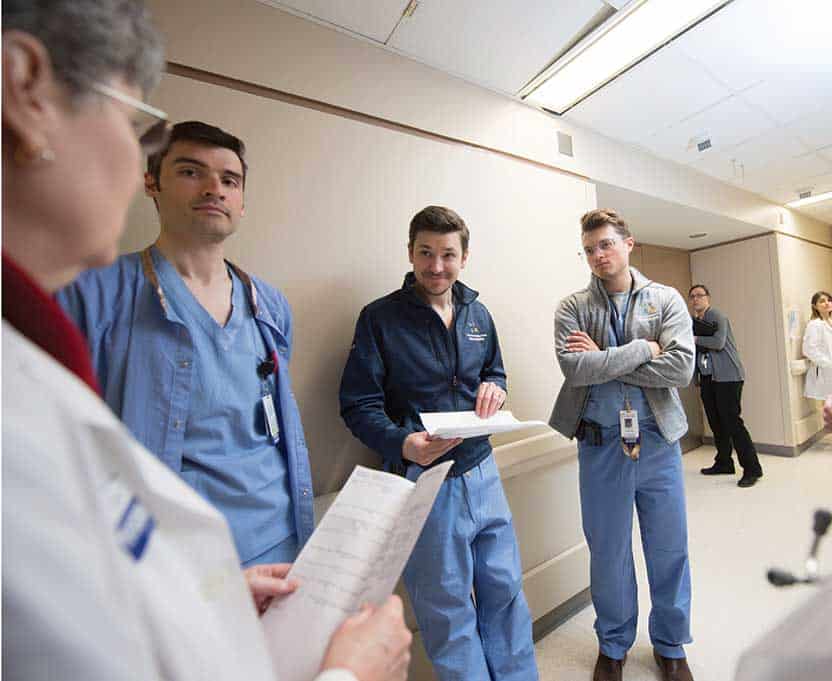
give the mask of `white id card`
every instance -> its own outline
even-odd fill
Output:
[[[264,410],[266,428],[268,435],[272,438],[273,442],[278,443],[280,434],[278,422],[272,396],[271,394],[267,394],[262,397],[262,402]]]
[[[620,422],[621,438],[626,442],[637,442],[639,439],[639,427],[637,410],[620,410]]]

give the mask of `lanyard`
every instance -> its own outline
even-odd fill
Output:
[[[610,324],[615,337],[617,346],[621,347],[624,343],[625,333],[625,324],[627,315],[632,298],[633,293],[634,281],[633,281],[629,290],[626,302],[620,315],[617,307],[610,297],[608,296],[611,317],[610,318]]]

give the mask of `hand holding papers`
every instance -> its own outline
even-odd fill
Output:
[[[363,603],[380,604],[391,594],[420,533],[438,491],[453,462],[448,461],[424,472],[415,484],[401,477],[357,466],[354,471],[298,557],[289,575],[302,583],[295,593],[273,604],[262,619],[268,646],[276,667],[280,669],[279,681],[308,681],[317,673],[331,636],[344,619],[358,611]]]
[[[446,412],[421,413],[420,417],[428,434],[435,438],[449,439],[454,438],[467,438],[511,431],[534,426],[547,425],[541,421],[518,421],[510,411],[499,411],[491,417],[484,419],[480,418],[472,411]]]

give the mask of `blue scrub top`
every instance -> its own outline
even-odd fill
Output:
[[[275,394],[274,375],[262,380],[256,369],[267,357],[267,349],[251,310],[243,283],[229,266],[228,271],[232,281],[232,312],[225,326],[220,326],[196,299],[172,265],[155,251],[154,262],[172,312],[190,331],[194,348],[194,377],[189,398],[181,473],[184,480],[221,512],[228,521],[242,562],[276,545],[295,533],[285,455],[281,444],[276,445],[267,433],[261,398],[264,393]]]
[[[582,418],[605,427],[619,426],[619,412],[625,408],[625,403],[629,401],[630,408],[636,410],[640,422],[653,417],[652,411],[642,389],[638,386],[627,384],[617,380],[591,386],[586,409]],[[630,293],[610,294],[610,326],[608,330],[608,347],[618,346],[625,341],[624,327],[631,297]]]

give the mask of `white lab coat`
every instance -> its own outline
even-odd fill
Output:
[[[262,630],[237,559],[228,527],[221,515],[133,439],[108,408],[84,383],[3,321],[2,431],[3,465],[3,670],[6,680],[152,681],[276,681]],[[152,516],[154,525],[138,561],[124,548],[125,535],[114,528],[131,500],[138,503],[126,516],[147,529]],[[317,681],[356,681],[353,673],[338,671],[320,675]]]
[[[822,400],[832,394],[832,325],[817,318],[809,321],[804,334],[802,348],[804,356],[810,360],[810,365],[806,374],[804,395],[809,398]]]
[[[735,681],[829,681],[832,668],[832,628],[829,623],[832,616],[832,584],[803,587],[817,590],[811,597],[742,654],[737,665]]]

